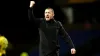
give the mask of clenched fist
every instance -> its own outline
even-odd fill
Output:
[[[71,49],[71,54],[76,54],[76,49],[74,48]]]
[[[30,8],[34,6],[35,2],[36,1],[30,1]]]

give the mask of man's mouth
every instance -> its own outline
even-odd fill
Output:
[[[46,16],[46,18],[49,18],[49,16]]]

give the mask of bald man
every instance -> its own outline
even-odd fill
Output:
[[[33,9],[32,9],[35,3],[35,1],[30,1],[30,9],[28,10],[29,16],[31,22],[36,22],[36,23],[38,27],[40,36],[39,51],[40,54],[38,55],[43,56],[59,56],[59,44],[58,35],[61,35],[62,37],[65,41],[65,42],[69,43],[69,45],[71,48],[71,54],[75,54],[76,52],[76,50],[72,41],[70,37],[65,30],[60,22],[55,20],[54,17],[55,16],[54,11],[52,8],[46,8],[44,14],[44,18],[39,18],[41,19],[35,18],[35,17],[33,13]],[[37,13],[39,13],[38,11]]]

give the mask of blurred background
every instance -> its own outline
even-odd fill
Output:
[[[44,16],[44,12],[45,8],[50,7],[52,7],[54,9],[55,13],[55,19],[61,21],[64,26],[64,27],[71,37],[71,39],[72,39],[77,51],[76,56],[100,56],[100,23],[100,5],[100,1],[98,0],[34,0],[36,3],[34,7],[34,13],[35,17],[39,18],[43,18]],[[29,3],[31,1],[27,0],[23,0],[25,1],[3,1],[1,2],[5,4],[0,5],[1,7],[1,14],[0,23],[1,25],[0,30],[0,34],[5,36],[8,40],[9,42],[9,46],[7,50],[7,55],[10,56],[21,56],[19,55],[23,52],[25,52],[29,53],[29,56],[38,56],[38,50],[39,36],[37,26],[33,23],[29,21],[28,15]],[[60,50],[60,56],[71,56],[70,51],[70,47],[66,44],[65,43],[59,36],[60,44],[61,45]]]

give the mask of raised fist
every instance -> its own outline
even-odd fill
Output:
[[[30,1],[30,8],[34,6],[35,2],[36,1]]]

